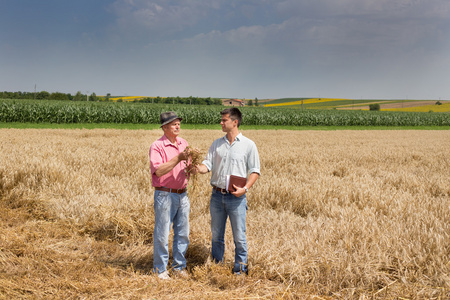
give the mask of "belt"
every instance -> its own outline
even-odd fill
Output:
[[[215,186],[212,186],[214,190],[221,192],[222,194],[226,194],[230,192],[225,189],[220,188]]]
[[[162,187],[155,187],[154,186],[155,190],[164,191],[168,192],[173,193],[181,194],[186,192],[186,188],[180,189],[173,189]]]

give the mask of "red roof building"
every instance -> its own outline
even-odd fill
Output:
[[[245,102],[243,100],[239,99],[222,99],[222,102],[224,106],[245,106]]]

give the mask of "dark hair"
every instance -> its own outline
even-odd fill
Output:
[[[233,108],[228,108],[221,111],[221,115],[229,115],[230,119],[233,120],[238,120],[238,127],[240,126],[242,119],[242,114],[238,108],[232,107]]]

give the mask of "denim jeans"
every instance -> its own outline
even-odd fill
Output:
[[[173,236],[173,260],[172,267],[176,270],[181,270],[186,268],[186,261],[185,256],[189,243],[189,218],[190,202],[187,193],[179,194],[156,190],[154,196],[155,224],[153,238],[153,259],[154,257],[153,267],[155,272],[160,273],[166,271],[169,258],[169,252],[168,247],[170,227],[173,223],[174,238]]]
[[[246,223],[247,201],[245,194],[239,198],[231,194],[223,194],[219,191],[213,190],[210,203],[212,242],[212,257],[215,262],[223,262],[223,258],[225,249],[225,230],[227,218],[229,217],[231,225],[235,247],[235,261],[233,271],[236,272],[247,272],[247,252],[246,229]]]

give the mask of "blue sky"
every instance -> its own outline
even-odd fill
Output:
[[[129,96],[168,96],[231,97],[253,99],[292,97],[328,97],[361,99],[450,99],[450,0],[265,0],[153,0],[0,0],[0,91],[33,91],[35,84],[38,91],[73,93],[77,92]]]

